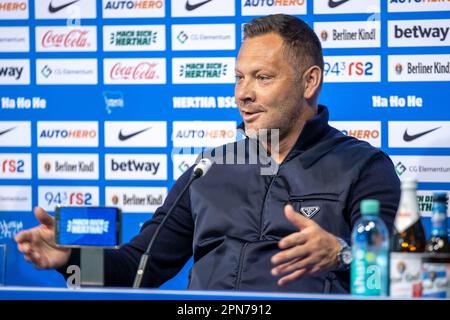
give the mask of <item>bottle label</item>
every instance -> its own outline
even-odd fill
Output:
[[[390,255],[390,297],[402,297],[402,298],[419,297],[422,295],[421,274],[421,260],[423,256],[423,253],[408,253],[392,252]]]
[[[395,223],[395,227],[398,232],[402,232],[409,228],[411,226],[417,221],[421,218],[420,217],[419,214],[410,211],[404,210],[399,210],[396,215],[394,225]]]
[[[370,296],[388,296],[388,253],[384,250],[364,250],[364,248],[353,248],[353,258],[351,268],[351,292],[353,295]]]
[[[450,298],[450,263],[440,263],[424,262],[423,265],[422,281],[423,283],[423,297],[444,298]]]
[[[433,209],[433,214],[431,219],[432,225],[432,230],[431,234],[434,236],[439,236],[443,237],[447,236],[447,216],[446,211],[443,210],[443,206],[439,207],[440,206],[435,206]]]

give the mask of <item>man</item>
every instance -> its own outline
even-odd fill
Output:
[[[386,155],[368,144],[346,136],[328,125],[328,109],[317,104],[322,81],[323,60],[320,42],[314,32],[302,21],[289,15],[272,15],[251,21],[244,28],[245,38],[237,59],[235,96],[248,139],[214,149],[211,154],[217,161],[206,175],[192,184],[155,241],[143,286],[158,286],[175,275],[190,257],[194,255],[194,264],[189,276],[189,288],[193,289],[349,293],[349,261],[341,258],[350,243],[351,230],[356,219],[360,216],[359,202],[367,197],[381,201],[381,216],[391,229],[399,198],[399,182],[392,164]],[[147,247],[150,238],[192,173],[192,167],[176,182],[165,202],[142,228],[138,235],[118,250],[105,252],[105,284],[112,286],[132,286],[140,257]],[[19,250],[38,268],[56,268],[64,274],[68,265],[79,264],[79,252],[55,247],[53,219],[38,207],[35,212],[42,225],[17,235]],[[270,174],[261,174],[266,160],[276,163],[276,170]],[[256,164],[248,162],[254,151],[260,155]],[[267,130],[277,133],[266,140],[260,139]],[[231,164],[228,156],[231,149],[235,160]]]

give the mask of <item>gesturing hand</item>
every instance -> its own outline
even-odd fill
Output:
[[[287,219],[300,230],[281,239],[278,245],[282,251],[274,255],[271,260],[274,267],[271,272],[273,276],[284,276],[277,282],[280,286],[284,285],[295,280],[304,275],[311,275],[320,272],[327,271],[337,266],[338,262],[337,256],[340,246],[339,242],[335,236],[323,229],[315,222],[294,211],[292,205],[286,205],[284,209]]]
[[[70,249],[57,247],[55,241],[55,228],[53,218],[41,208],[38,206],[35,210],[35,215],[40,223],[39,226],[21,232],[16,235],[15,240],[18,245],[18,250],[24,254],[25,260],[32,262],[37,269],[42,269],[57,268],[66,264],[69,259],[71,251]]]

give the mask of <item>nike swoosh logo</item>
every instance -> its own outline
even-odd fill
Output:
[[[192,11],[212,1],[213,0],[206,0],[197,4],[191,5],[189,2],[189,0],[186,1],[186,5],[185,7],[187,11]]]
[[[414,135],[410,135],[407,133],[407,129],[405,130],[403,138],[405,142],[410,142],[419,138],[440,128],[441,127],[439,127],[423,132]]]
[[[81,0],[75,0],[70,2],[56,7],[52,5],[52,2],[50,2],[49,7],[48,9],[50,13],[55,13],[77,2]]]
[[[328,4],[330,8],[335,8],[349,1],[350,0],[343,0],[339,1],[329,0],[329,3]]]
[[[122,134],[122,130],[120,130],[119,135],[118,137],[120,141],[124,141],[129,139],[146,131],[150,129],[152,127],[150,127],[127,135]]]
[[[17,127],[13,127],[11,128],[10,128],[0,132],[0,136],[9,132],[15,129]]]

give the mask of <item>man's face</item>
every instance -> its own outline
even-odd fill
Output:
[[[292,131],[300,116],[303,104],[303,89],[295,69],[292,60],[283,51],[284,40],[275,32],[250,38],[243,42],[237,58],[235,96],[238,107],[245,124],[246,134],[252,137],[261,129],[280,129],[280,139]]]

